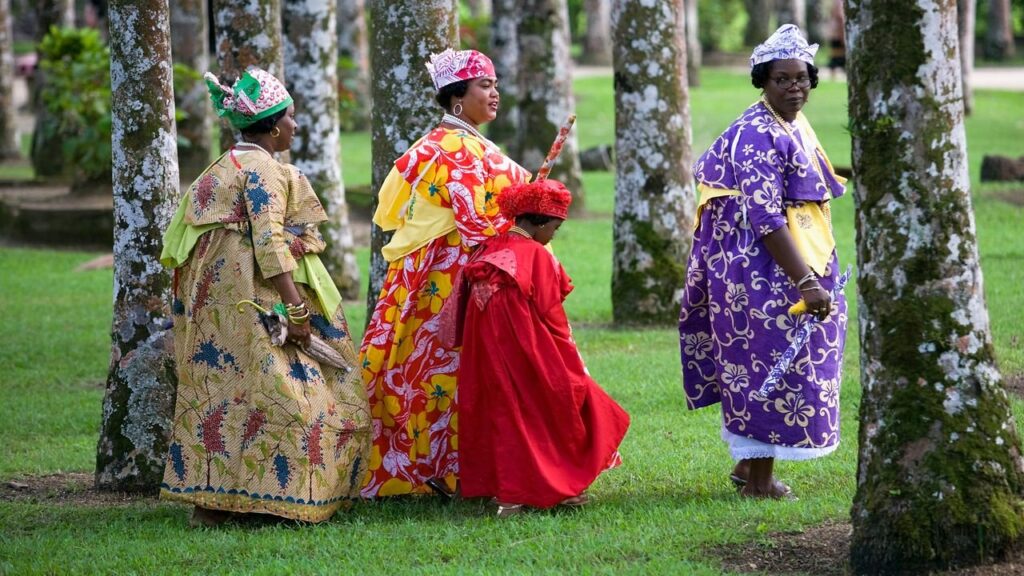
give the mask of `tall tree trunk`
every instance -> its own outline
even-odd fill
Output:
[[[393,166],[394,161],[416,141],[439,123],[442,112],[434,100],[435,92],[425,65],[430,55],[458,45],[457,17],[452,0],[369,0],[368,5],[373,21],[370,37],[372,60],[372,94],[374,105],[372,125],[372,148],[373,158],[372,185],[374,196],[373,208],[377,207],[376,193]],[[366,319],[370,320],[388,265],[379,252],[391,237],[374,224],[371,230],[371,256]]]
[[[469,9],[471,16],[475,18],[482,18],[490,15],[492,11],[492,0],[466,0],[466,3]]]
[[[520,92],[519,150],[523,166],[535,173],[541,166],[555,137],[569,115],[575,113],[575,104],[572,92],[572,63],[569,51],[569,34],[567,5],[565,0],[523,0],[518,3],[521,14],[517,31],[520,62],[518,85]],[[550,176],[562,181],[573,194],[572,211],[580,214],[585,208],[576,130],[570,134]]]
[[[777,21],[778,25],[789,24],[796,24],[807,36],[806,24],[807,20],[806,15],[806,0],[776,0],[777,4]]]
[[[237,78],[251,65],[260,67],[284,81],[284,64],[282,42],[281,0],[213,0],[213,18],[217,47],[217,57],[221,80],[229,83]],[[220,149],[226,150],[235,144],[236,135],[227,121],[221,121]]]
[[[984,50],[986,58],[994,60],[1006,60],[1014,57],[1015,49],[1012,27],[1011,6],[1010,0],[989,0],[988,23]]]
[[[350,99],[346,122],[346,129],[357,130],[369,129],[371,109],[370,88],[370,68],[365,5],[365,0],[338,0],[337,15],[338,56],[342,64],[339,71],[339,84],[346,92],[342,97]]]
[[[806,0],[807,26],[806,32],[808,37],[808,42],[815,43],[828,47],[828,29],[830,21],[830,9],[831,5],[834,0]]]
[[[687,82],[689,87],[698,87],[700,83],[700,70],[702,63],[702,49],[699,36],[699,19],[698,0],[684,0],[684,6],[685,10],[684,19],[687,72]]]
[[[692,157],[685,46],[680,31],[684,25],[684,0],[674,0],[651,3],[641,0],[614,0],[612,13],[614,48],[616,139],[616,184],[612,292],[614,321],[619,323],[672,324],[677,321],[695,215],[694,186],[691,170]]]
[[[33,76],[31,99],[35,120],[31,150],[31,161],[35,175],[40,178],[54,178],[64,174],[62,142],[59,135],[60,118],[51,115],[47,110],[41,95],[46,82],[45,75],[38,66]],[[37,0],[35,5],[37,26],[36,43],[41,42],[52,27],[73,27],[73,19],[69,21],[68,16],[71,0]]]
[[[159,262],[162,232],[171,219],[179,192],[172,70],[166,65],[171,59],[168,0],[110,0],[110,10],[114,224],[114,269],[112,351],[103,407],[103,418],[97,452],[96,484],[99,488],[113,490],[156,491],[162,479],[177,378],[167,308],[172,278]]]
[[[493,62],[498,79],[501,98],[500,110],[496,119],[488,125],[488,136],[503,147],[509,156],[519,159],[518,140],[519,114],[519,95],[518,76],[519,72],[518,19],[520,12],[518,8],[518,0],[493,0],[492,7],[490,45],[489,55]]]
[[[974,66],[975,27],[976,19],[975,0],[957,0],[958,28],[961,67],[962,73],[962,89],[965,114],[969,115],[973,108],[973,97],[972,78]]]
[[[13,53],[13,37],[12,18],[10,0],[0,0],[0,160],[20,157],[20,145],[16,119],[16,112],[13,99],[14,68]]]
[[[344,298],[357,298],[359,289],[359,274],[341,170],[340,138],[338,102],[336,26],[336,0],[284,0],[285,61],[288,72],[288,88],[295,102],[297,128],[292,147],[292,162],[304,173],[318,195],[328,215],[328,221],[322,229],[329,245],[322,259]]]
[[[581,61],[587,64],[603,66],[609,66],[612,62],[612,49],[610,16],[611,0],[585,0],[585,8],[587,24],[583,44],[582,56]]]
[[[755,46],[765,41],[772,32],[771,25],[771,10],[773,0],[742,0],[748,15],[748,19],[744,34],[744,43],[748,46]]]
[[[1020,504],[1024,491],[1020,445],[1007,395],[1002,388],[993,355],[970,195],[959,64],[956,4],[951,0],[892,2],[885,0],[846,0],[849,59],[849,98],[856,200],[862,396],[861,401],[857,490],[851,514],[853,526],[851,560],[856,574],[912,573],[976,563],[999,556],[1016,545],[1024,527]]]
[[[176,124],[178,133],[187,143],[178,147],[179,169],[182,180],[188,182],[197,177],[210,163],[212,154],[212,110],[206,86],[200,76],[209,69],[208,45],[204,40],[208,37],[207,0],[171,0],[170,6],[172,52],[174,63],[187,66],[195,72],[195,78],[178,78],[179,91],[175,93],[177,109],[184,113],[184,118]]]

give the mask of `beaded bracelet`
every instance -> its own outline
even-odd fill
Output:
[[[817,276],[812,270],[804,276],[801,279],[797,281],[796,285],[798,289],[802,289],[805,284],[810,281],[817,281]]]

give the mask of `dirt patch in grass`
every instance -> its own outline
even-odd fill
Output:
[[[828,522],[800,532],[786,532],[769,534],[768,540],[713,548],[709,551],[711,555],[721,558],[723,570],[745,573],[780,575],[807,574],[818,576],[843,576],[851,574],[847,557],[851,540],[852,528],[849,522]],[[938,576],[995,576],[1017,574],[1024,574],[1024,554],[1018,554],[1003,562],[937,573],[932,573]]]
[[[26,476],[0,482],[0,501],[6,501],[51,504],[68,504],[82,506],[119,506],[155,500],[152,495],[133,493],[99,491],[95,488],[93,475],[86,473],[64,473],[42,476]]]

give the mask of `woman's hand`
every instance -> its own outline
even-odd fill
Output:
[[[288,329],[287,342],[297,345],[303,348],[307,347],[309,345],[311,333],[309,322],[308,321],[301,324],[295,324],[291,322],[288,322]]]
[[[800,292],[806,304],[807,312],[814,315],[818,320],[823,321],[831,314],[832,301],[831,294],[823,288],[819,284],[806,287]]]

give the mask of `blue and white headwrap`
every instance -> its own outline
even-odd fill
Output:
[[[792,24],[787,24],[782,26],[763,43],[755,48],[750,59],[751,66],[775,60],[796,59],[810,64],[814,64],[814,57],[818,49],[819,44],[809,44],[798,27]]]

